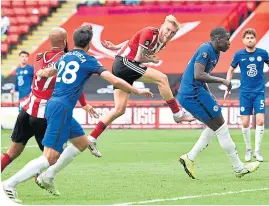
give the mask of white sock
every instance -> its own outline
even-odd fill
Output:
[[[63,152],[60,156],[56,163],[48,168],[47,170],[43,175],[48,178],[51,179],[53,179],[56,175],[57,173],[63,169],[74,160],[77,155],[80,154],[80,150],[76,148],[73,144],[72,144],[65,148]]]
[[[250,127],[246,128],[242,127],[242,132],[244,139],[246,147],[246,149],[251,149],[251,136]]]
[[[240,159],[239,158],[236,148],[235,144],[232,139],[230,135],[228,127],[226,123],[225,123],[215,132],[218,138],[219,143],[222,148],[225,152],[226,154],[229,158],[235,171],[237,172],[242,170],[244,165]]]
[[[206,128],[201,134],[199,138],[193,147],[187,155],[190,160],[194,161],[199,152],[206,148],[211,141],[216,135],[214,131],[207,127]]]
[[[23,168],[14,175],[5,181],[6,188],[7,187],[15,188],[17,184],[18,184],[25,181],[34,176],[41,173],[44,169],[48,168],[50,165],[46,157],[42,155],[39,158],[32,160],[26,164]]]
[[[262,140],[264,133],[264,126],[265,125],[261,126],[256,125],[255,138],[255,151],[260,151],[260,148]]]

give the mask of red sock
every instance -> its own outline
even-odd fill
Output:
[[[175,113],[176,113],[180,111],[178,102],[176,102],[178,101],[174,98],[171,99],[166,101],[166,102],[174,114]]]
[[[101,121],[96,125],[96,126],[94,130],[92,131],[90,135],[96,139],[100,136],[101,133],[105,130],[107,126]]]
[[[8,154],[7,153],[3,153],[1,156],[1,173],[12,161]]]

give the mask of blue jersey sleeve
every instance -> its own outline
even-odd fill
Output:
[[[236,52],[235,54],[231,64],[232,67],[235,68],[238,66],[239,62],[239,58]]]
[[[209,49],[208,45],[204,45],[200,47],[197,54],[195,61],[195,62],[203,64],[205,66],[206,66],[210,58],[210,47]]]
[[[87,66],[89,71],[89,73],[96,73],[100,75],[103,72],[107,70],[103,67],[103,66],[96,58],[92,57],[88,62]]]
[[[265,49],[265,58],[264,62],[267,64],[269,64],[269,54]]]
[[[18,91],[18,75],[16,73],[15,78],[15,86],[14,90],[17,91]]]

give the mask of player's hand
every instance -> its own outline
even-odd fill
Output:
[[[150,91],[143,89],[140,90],[139,89],[137,95],[148,97],[153,97],[153,95]]]
[[[14,94],[16,91],[13,89],[11,89],[10,92],[12,94]]]
[[[86,105],[82,107],[85,111],[89,113],[91,118],[99,118],[100,116],[92,106],[88,104],[86,104]]]
[[[224,96],[224,100],[229,98],[231,94],[231,91],[227,91],[226,89]]]
[[[36,76],[42,77],[43,73],[43,70],[41,69],[36,72]]]
[[[160,61],[156,55],[154,55],[150,56],[150,57],[153,63],[157,64],[158,62],[159,64],[159,60]]]
[[[112,50],[118,50],[119,49],[116,45],[109,41],[105,40],[105,41],[100,43],[106,48]]]
[[[227,86],[227,90],[228,92],[231,91],[232,87],[231,81],[226,79],[224,79],[223,82],[224,85]]]

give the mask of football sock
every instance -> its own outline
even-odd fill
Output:
[[[63,152],[60,156],[56,163],[48,168],[46,172],[45,171],[44,176],[48,177],[49,179],[53,179],[59,171],[60,171],[73,161],[77,155],[81,153],[79,149],[78,149],[72,144],[65,148]]]
[[[248,128],[246,128],[242,127],[242,132],[244,139],[246,147],[246,149],[251,149],[251,134],[249,126]]]
[[[106,128],[107,126],[101,121],[99,121],[99,122],[91,133],[90,135],[94,138],[97,139],[100,135]]]
[[[260,148],[262,140],[264,133],[264,126],[265,125],[261,126],[256,125],[255,138],[255,151],[260,151]]]
[[[12,161],[8,154],[7,153],[3,153],[1,156],[1,173]]]
[[[174,98],[171,99],[166,101],[166,102],[170,108],[171,110],[174,114],[180,111],[178,102],[176,102],[178,101]]]
[[[232,139],[230,135],[228,127],[226,123],[225,123],[215,132],[218,138],[219,143],[222,148],[225,152],[226,154],[229,158],[235,172],[238,172],[242,170],[244,165],[240,159],[239,158],[236,148],[235,144]]]
[[[8,187],[15,188],[17,184],[18,184],[25,181],[34,176],[41,173],[42,171],[50,166],[48,161],[46,157],[42,155],[39,158],[32,160],[26,164],[23,168],[14,175],[5,181],[5,185]]]
[[[193,147],[187,155],[190,160],[194,161],[199,152],[206,148],[211,141],[216,135],[214,131],[207,127],[206,128],[201,134],[199,138]]]

